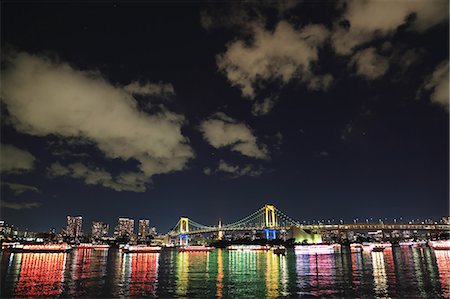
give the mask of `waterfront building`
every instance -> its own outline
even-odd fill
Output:
[[[107,223],[95,221],[93,222],[92,223],[91,233],[92,235],[92,239],[97,240],[101,239],[108,236],[109,229],[109,225]]]
[[[1,241],[7,238],[12,237],[12,234],[13,228],[9,225],[3,220],[0,220],[0,241]]]
[[[74,238],[81,237],[82,235],[82,216],[67,216],[67,222],[66,233],[68,237]]]
[[[139,231],[138,233],[139,239],[145,240],[149,235],[150,231],[150,220],[146,219],[140,219],[139,222]]]
[[[118,223],[115,229],[114,235],[117,237],[130,237],[133,235],[134,231],[134,220],[129,218],[123,217],[122,217],[118,219]]]

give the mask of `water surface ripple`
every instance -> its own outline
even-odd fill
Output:
[[[333,254],[297,253],[289,248],[284,256],[262,251],[229,251],[225,249],[217,249],[210,253],[179,253],[175,250],[165,250],[160,253],[132,253],[124,254],[115,249],[104,250],[78,249],[68,253],[1,253],[1,297],[27,298],[32,297],[142,297],[259,298],[278,298],[309,297],[332,298],[336,297],[353,298],[357,297],[374,298],[449,298],[450,272],[450,251],[444,250],[436,251],[429,248],[393,247],[380,252],[369,252],[351,253],[344,249]]]

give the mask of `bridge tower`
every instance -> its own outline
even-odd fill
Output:
[[[275,212],[275,207],[272,205],[265,205],[264,209],[265,215],[265,226],[270,228],[278,226],[276,217]]]
[[[266,238],[269,240],[274,239],[276,239],[276,234],[277,230],[276,227],[278,227],[278,223],[275,211],[275,207],[272,205],[266,205],[264,206],[265,226],[266,227],[264,230],[266,234]]]
[[[218,235],[218,240],[222,240],[223,238],[223,231],[219,229],[222,228],[222,222],[223,221],[219,220],[218,227],[219,228]]]
[[[185,217],[181,217],[179,223],[179,245],[182,246],[186,246],[188,245],[189,233],[189,218]]]

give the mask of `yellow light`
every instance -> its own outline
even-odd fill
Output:
[[[185,233],[189,232],[189,219],[186,217],[181,217],[180,220],[179,232],[181,233]]]
[[[278,226],[277,223],[275,215],[275,207],[272,205],[265,205],[264,209],[265,211],[265,220],[266,227],[270,227],[269,228]]]
[[[223,231],[220,230],[218,233],[218,240],[222,240],[223,238]],[[219,219],[219,222],[218,227],[220,228],[222,227],[222,223]]]

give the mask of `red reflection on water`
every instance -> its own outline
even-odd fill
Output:
[[[73,253],[70,273],[71,281],[76,282],[76,283],[69,284],[70,292],[73,296],[78,297],[88,296],[88,295],[99,291],[103,284],[102,276],[105,275],[108,250],[104,250],[102,249],[98,250],[90,248],[77,248]]]
[[[363,268],[362,259],[362,253],[360,252],[354,252],[356,253],[351,253],[352,271],[352,281],[354,288],[355,291],[359,291],[358,290],[361,284],[361,279]]]
[[[88,278],[90,274],[91,258],[91,249],[77,249],[75,255],[76,253],[76,263],[72,266],[74,271],[73,272],[73,277],[74,281],[76,281],[82,279]]]
[[[158,267],[158,263],[159,253],[131,253],[132,263],[131,269],[130,290],[130,296],[156,296],[156,286]]]
[[[385,262],[387,266],[386,268],[387,272],[387,278],[389,290],[389,294],[393,296],[393,297],[397,297],[396,290],[397,289],[390,287],[396,285],[395,266],[393,251],[392,247],[386,247],[383,251],[383,253],[385,258]]]
[[[63,272],[65,267],[66,253],[22,253],[20,272],[16,286],[15,293],[17,296],[38,297],[46,296],[47,297],[52,297],[60,295],[62,291]]]
[[[89,280],[91,259],[90,258],[91,253],[91,249],[86,249],[78,248],[74,251],[74,255],[72,256],[71,273],[71,280],[77,283],[70,284],[70,293],[77,297],[86,296],[89,289]]]
[[[334,254],[310,254],[309,259],[310,272],[313,276],[312,275],[310,279],[310,284],[312,288],[311,294],[314,296],[322,296],[326,294],[333,294],[334,272]]]
[[[450,285],[450,250],[435,250],[435,254],[439,273],[440,280],[442,288],[444,298],[450,298],[450,289],[449,291]]]
[[[414,269],[414,265],[412,253],[412,248],[410,247],[406,247],[402,246],[401,249],[401,265],[404,265],[403,270],[405,271],[412,272],[411,268],[412,269]]]

